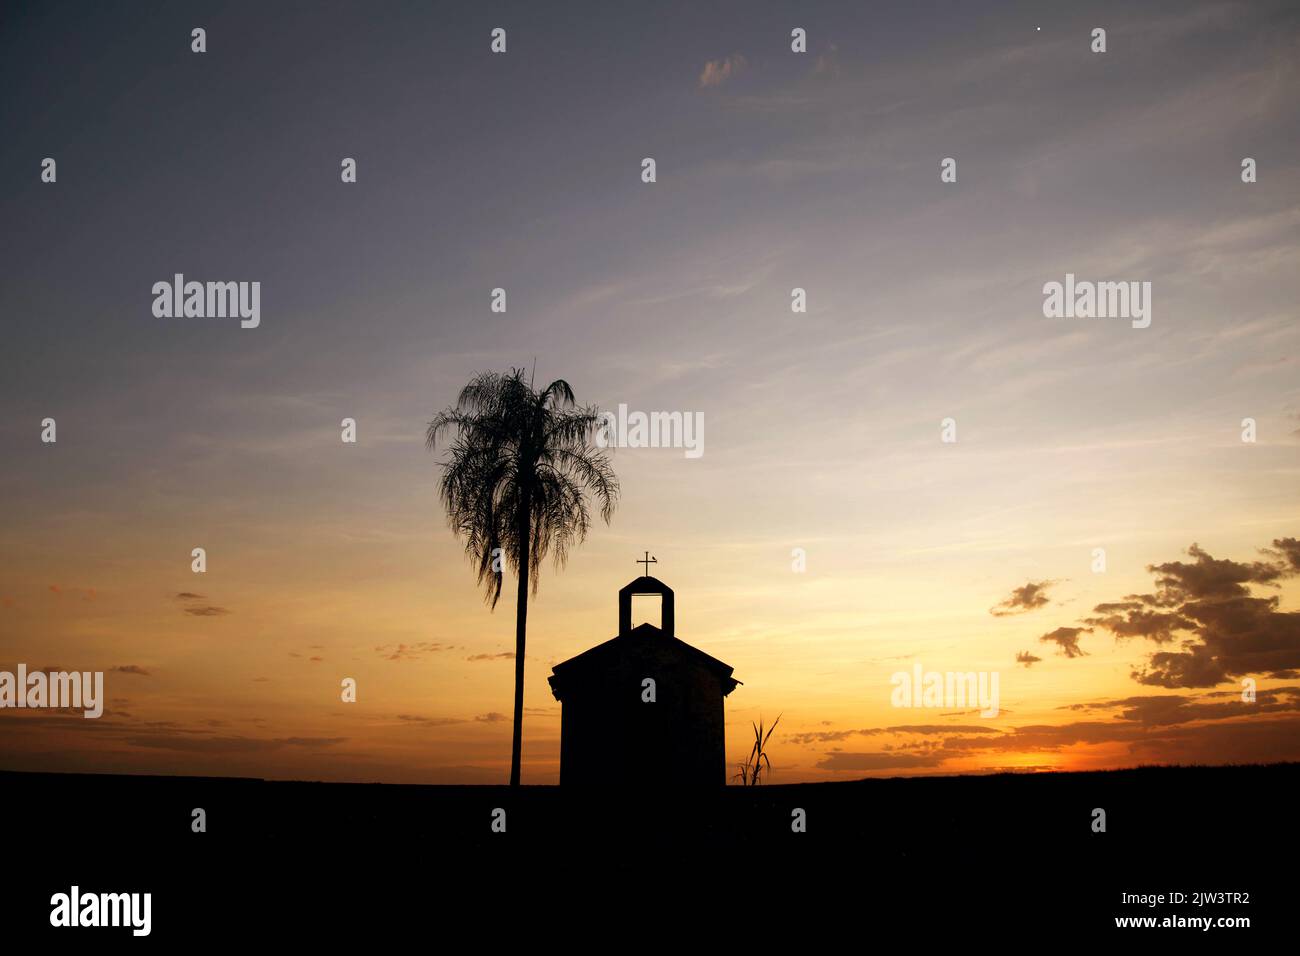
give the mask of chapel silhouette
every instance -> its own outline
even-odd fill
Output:
[[[565,786],[622,786],[642,788],[653,786],[725,786],[726,779],[724,698],[740,683],[732,677],[732,667],[675,637],[675,600],[673,590],[653,576],[642,575],[618,591],[619,627],[617,636],[555,666],[549,681],[554,697],[562,703],[560,783]],[[661,599],[661,626],[645,623],[631,627],[633,595],[658,595]]]

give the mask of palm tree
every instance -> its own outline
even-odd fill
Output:
[[[550,551],[558,569],[566,562],[570,547],[583,541],[591,523],[587,495],[593,495],[605,523],[609,522],[617,502],[618,484],[607,455],[590,441],[603,420],[596,406],[577,407],[570,384],[561,379],[536,392],[520,368],[507,374],[481,373],[462,389],[456,405],[443,411],[428,425],[426,446],[432,451],[445,430],[456,429],[438,489],[454,534],[463,539],[490,607],[494,609],[502,592],[502,565],[507,563],[518,579],[511,786],[520,784],[524,670],[529,584],[536,596],[541,562]]]

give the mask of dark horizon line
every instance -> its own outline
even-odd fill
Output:
[[[999,770],[987,772],[944,773],[864,777],[851,779],[762,784],[757,787],[729,784],[720,788],[707,788],[715,794],[718,790],[759,791],[794,788],[816,788],[898,781],[984,779],[998,777],[1082,777],[1091,775],[1148,773],[1160,771],[1213,771],[1255,769],[1300,768],[1300,761],[1242,762],[1212,764],[1148,763],[1108,769],[1068,770]],[[381,781],[334,781],[303,779],[279,779],[259,777],[81,771],[33,771],[0,769],[0,781],[10,778],[65,778],[84,777],[103,779],[298,785],[457,789],[494,789],[513,790],[508,783],[494,784],[455,783],[451,784],[389,783]],[[578,795],[586,793],[617,792],[618,787],[564,788],[557,784],[521,784],[525,788],[540,790],[545,789]],[[676,792],[686,793],[699,792],[705,788],[683,788]]]

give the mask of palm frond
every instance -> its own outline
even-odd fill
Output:
[[[494,608],[501,595],[502,575],[493,569],[494,549],[499,549],[505,567],[517,575],[527,574],[532,592],[537,593],[542,562],[551,555],[557,568],[564,565],[572,548],[583,542],[591,526],[593,501],[608,524],[618,503],[619,485],[606,451],[595,446],[593,437],[602,420],[596,406],[578,407],[571,385],[559,378],[540,391],[532,388],[523,369],[513,368],[506,374],[491,372],[477,374],[459,393],[456,404],[440,412],[426,427],[426,446],[431,450],[446,448],[438,490],[451,530],[461,539],[488,602]]]

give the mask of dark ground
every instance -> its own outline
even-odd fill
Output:
[[[1228,945],[1295,938],[1300,919],[1293,826],[1300,764],[1215,768],[1150,768],[1102,773],[913,778],[720,790],[712,793],[575,794],[552,787],[455,787],[294,783],[241,779],[0,773],[5,819],[0,931],[6,943],[45,931],[64,942],[165,947],[193,939],[363,939],[375,950],[388,939],[461,949],[550,940],[565,948],[673,947],[713,938],[743,949],[787,938],[816,953],[824,945],[969,944],[981,950],[1024,933],[1055,932],[1049,946],[1078,936],[1133,936],[1132,945]],[[139,940],[123,929],[49,929],[50,896],[76,883],[86,892],[151,891],[154,932]],[[1249,903],[1193,907],[1123,905],[1120,894],[1200,890],[1249,892]],[[1115,916],[1250,916],[1251,928],[1115,928]],[[191,810],[207,810],[207,833],[191,832]],[[793,809],[806,810],[807,833],[791,832]],[[1106,810],[1106,833],[1092,832],[1092,810]],[[506,833],[492,833],[492,812],[506,810]]]

